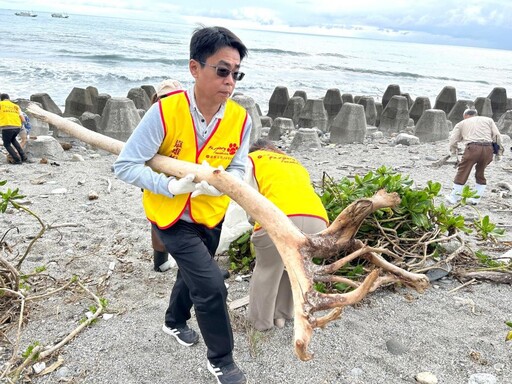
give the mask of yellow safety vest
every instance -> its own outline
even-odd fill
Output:
[[[269,151],[259,150],[248,154],[252,162],[254,175],[258,185],[259,192],[273,203],[288,216],[309,216],[321,218],[328,224],[328,216],[319,196],[316,193],[311,183],[308,171],[302,166],[298,160],[290,156]],[[262,227],[256,221],[254,229],[256,230]]]
[[[198,148],[195,128],[190,111],[190,104],[187,92],[183,91],[170,95],[160,100],[160,109],[164,125],[164,139],[158,151],[160,155],[166,156],[185,161],[200,164],[206,159],[213,168],[221,165],[226,169],[230,164],[240,145],[247,116],[246,110],[232,100],[228,99],[224,115],[201,150]],[[188,205],[190,216],[193,221],[211,228],[219,224],[223,218],[229,204],[229,197],[225,195],[218,197],[203,195],[191,199],[191,194],[181,194],[171,198],[144,189],[143,204],[147,218],[162,229],[172,226],[181,217]]]
[[[0,127],[21,127],[22,121],[20,116],[21,112],[19,106],[6,99],[7,100],[0,101]]]

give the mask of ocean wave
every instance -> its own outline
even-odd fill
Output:
[[[138,77],[132,77],[125,75],[121,75],[114,73],[108,73],[104,75],[96,78],[95,77],[95,81],[99,83],[105,82],[109,83],[110,82],[114,82],[121,81],[127,83],[139,83],[144,84],[142,83],[156,84],[161,80],[161,76],[151,75],[142,76]]]
[[[337,66],[321,64],[314,67],[315,70],[332,71],[340,71],[373,75],[389,77],[400,78],[425,79],[459,82],[468,82],[488,85],[492,84],[487,81],[483,80],[474,80],[454,78],[452,77],[438,76],[420,75],[422,74],[400,71],[388,71],[369,69]]]
[[[303,52],[284,50],[273,48],[254,48],[249,51],[251,52],[256,52],[266,54],[279,54],[293,56],[311,56],[310,54]]]
[[[333,53],[319,53],[318,56],[332,57],[341,58],[349,58],[352,56],[343,55],[345,54]]]
[[[511,72],[512,72],[512,68],[508,68],[504,66],[498,66],[494,67],[490,66],[485,66],[481,65],[474,68],[481,70],[488,71]]]
[[[143,63],[147,64],[156,63],[175,66],[185,66],[189,63],[189,59],[169,59],[161,57],[156,58],[142,57],[131,57],[120,54],[77,54],[69,51],[67,52],[60,52],[65,54],[59,55],[59,56],[63,57],[89,61],[99,63],[127,62],[134,63]]]
[[[168,46],[184,46],[183,42],[167,35],[159,36],[151,35],[153,36],[133,36],[132,39],[135,44],[139,44],[139,43],[152,45],[156,44]],[[139,49],[143,47],[138,45]]]

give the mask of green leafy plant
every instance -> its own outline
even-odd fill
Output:
[[[31,290],[29,289],[31,288],[30,285],[27,284],[23,282],[20,282],[19,286],[19,290],[25,293],[26,293]]]
[[[483,251],[479,250],[475,252],[475,255],[478,259],[481,265],[489,268],[494,269],[504,268],[506,269],[508,264],[504,262],[495,260],[490,256],[486,254]]]
[[[388,192],[396,192],[402,200],[397,207],[378,210],[364,220],[356,235],[357,238],[370,245],[384,247],[396,256],[392,262],[408,270],[420,270],[426,267],[425,259],[438,260],[444,252],[440,244],[448,239],[457,238],[459,233],[470,234],[475,231],[482,239],[493,238],[503,233],[503,229],[498,229],[485,217],[481,218],[473,223],[466,222],[463,216],[456,213],[457,208],[465,205],[468,198],[476,197],[476,193],[466,186],[462,193],[462,199],[459,205],[449,207],[442,203],[437,205],[436,200],[441,190],[441,183],[428,181],[425,187],[418,189],[408,175],[401,174],[388,167],[383,166],[362,176],[354,175],[353,180],[347,177],[335,181],[325,173],[322,180],[321,191],[321,198],[330,220],[334,220],[344,208],[356,200],[373,196],[379,189],[384,189]],[[336,273],[356,282],[365,272],[365,262],[356,265],[355,260]],[[342,292],[353,289],[349,284],[339,282],[329,287],[324,284],[317,285],[317,289],[324,292],[332,289]],[[336,258],[322,261],[328,264],[343,256],[339,254]]]
[[[346,177],[342,178],[339,182],[334,182],[325,172],[322,182],[322,193],[321,198],[331,220],[335,219],[344,208],[357,199],[370,197],[380,189],[384,189],[388,192],[397,192],[401,199],[401,204],[393,209],[380,210],[374,213],[373,217],[367,218],[361,227],[359,233],[376,233],[376,227],[381,227],[385,231],[391,229],[396,230],[396,235],[400,237],[411,232],[429,231],[436,227],[443,233],[451,235],[459,231],[469,234],[474,230],[483,239],[494,239],[504,233],[504,229],[499,229],[486,217],[480,218],[473,223],[466,223],[464,216],[455,213],[456,209],[462,205],[466,205],[466,199],[476,197],[476,192],[465,186],[461,195],[461,203],[452,207],[448,207],[444,204],[435,205],[435,199],[441,191],[441,183],[428,181],[426,187],[419,189],[413,188],[413,182],[408,175],[402,175],[390,168],[382,166],[375,171],[371,171],[363,176],[355,175],[353,181]],[[401,225],[396,225],[398,221]]]
[[[0,213],[5,213],[9,204],[12,204],[14,207],[19,208],[18,204],[16,204],[16,200],[20,200],[24,198],[25,198],[25,196],[20,194],[19,192],[19,188],[12,190],[9,188],[4,192],[0,191]],[[4,186],[7,182],[6,180],[0,180],[0,186]]]
[[[29,358],[32,354],[35,348],[41,344],[37,341],[32,343],[22,352],[22,357],[25,359]],[[32,358],[33,360],[37,360],[38,358],[38,354],[35,354]]]
[[[43,265],[43,266],[36,267],[35,269],[35,273],[41,273],[47,270],[47,267]]]
[[[383,209],[378,211],[364,221],[358,233],[358,237],[365,237],[369,234],[378,235],[383,231],[395,231],[397,236],[413,231],[424,230],[430,230],[435,224],[432,219],[436,213],[434,198],[440,193],[441,185],[436,182],[429,181],[426,187],[420,190],[413,189],[414,182],[406,175],[400,174],[385,166],[381,166],[377,170],[369,172],[362,177],[356,174],[353,181],[346,177],[336,182],[324,172],[321,189],[322,191],[321,198],[330,220],[334,220],[343,209],[356,200],[373,196],[379,189],[384,189],[388,192],[397,192],[401,198],[401,202],[399,206],[393,209]],[[445,207],[445,214],[449,213]]]
[[[108,304],[108,300],[104,298],[99,298],[100,304],[103,310],[107,309]],[[98,307],[94,304],[92,304],[87,307],[88,312],[89,312],[94,314],[98,309]],[[80,325],[81,324],[87,321],[88,319],[87,315],[86,315],[79,320]],[[90,322],[90,326],[96,323],[98,319],[96,318]]]
[[[41,227],[39,232],[31,241],[22,257],[19,260],[16,267],[19,271],[23,262],[27,256],[31,249],[34,243],[43,235],[47,228],[41,219],[33,212],[25,206],[20,204],[16,202],[26,197],[25,195],[21,195],[18,188],[12,190],[9,188],[6,192],[0,191],[0,213],[5,213],[9,205],[18,210],[24,211],[34,217],[39,223]],[[8,182],[5,180],[0,180],[0,186],[3,186]]]
[[[433,214],[433,218],[439,226],[441,231],[451,235],[459,231],[469,234],[473,232],[472,229],[467,226],[465,220],[463,216],[454,214],[454,208],[448,207],[441,203],[435,210],[432,214]]]
[[[512,330],[510,330],[507,335],[506,337],[506,341],[512,341]],[[505,323],[508,327],[512,328],[512,321],[506,321]]]
[[[227,253],[229,258],[230,266],[230,271],[237,273],[247,273],[251,271],[253,267],[255,257],[254,255],[254,251],[250,238],[253,230],[250,230],[241,235],[240,237],[230,243]]]
[[[348,206],[359,199],[372,197],[378,190],[385,189],[388,193],[395,192],[402,198],[400,204],[393,208],[380,209],[363,221],[355,237],[371,246],[377,246],[389,249],[390,253],[395,255],[393,262],[402,268],[415,271],[424,268],[426,259],[439,260],[444,251],[440,244],[451,239],[458,239],[461,233],[470,234],[474,232],[483,240],[492,240],[504,233],[504,229],[499,229],[490,221],[488,216],[481,217],[473,222],[466,222],[465,217],[456,213],[458,207],[466,205],[466,200],[477,195],[467,186],[463,189],[461,202],[454,206],[447,206],[442,203],[436,205],[436,199],[441,191],[441,183],[429,180],[424,188],[415,188],[414,181],[407,175],[401,174],[386,166],[382,166],[363,175],[355,174],[353,178],[345,177],[335,182],[327,173],[323,174],[320,197],[331,222]],[[328,292],[332,291],[345,292],[354,288],[349,280],[357,281],[368,272],[364,261],[354,260],[336,273],[341,277],[338,282],[333,283],[315,282],[315,289],[320,292]],[[230,260],[231,270],[246,273],[252,269],[255,254],[250,248],[250,230],[231,243],[228,252]],[[315,264],[330,263],[345,255],[338,255],[330,259],[312,259]],[[490,267],[491,259],[481,259],[480,262],[484,267]]]
[[[479,236],[484,240],[496,240],[496,237],[503,236],[506,230],[502,229],[496,228],[496,224],[492,223],[488,215],[485,216],[474,221],[474,226],[477,228]]]
[[[99,300],[103,309],[105,310],[108,306],[108,300],[105,298],[100,298]]]
[[[29,282],[30,278],[35,275],[42,273],[47,270],[47,266],[40,266],[35,268],[33,273],[25,274],[21,274],[19,275],[20,283],[20,289],[25,289],[23,290],[27,291],[30,289]]]

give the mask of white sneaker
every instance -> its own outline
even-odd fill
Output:
[[[453,205],[457,204],[460,200],[460,198],[456,198],[458,197],[451,194],[449,195],[445,195],[445,199],[451,204]]]
[[[163,332],[172,336],[177,340],[179,344],[189,347],[195,344],[199,341],[199,336],[194,330],[190,328],[186,325],[181,328],[175,328],[173,329],[163,324],[162,327]]]
[[[164,272],[170,269],[176,269],[178,268],[177,264],[175,260],[172,256],[169,256],[169,259],[164,263],[159,266],[160,271],[163,272]]]
[[[246,384],[247,380],[244,374],[238,367],[234,362],[225,366],[221,367],[217,367],[208,361],[207,364],[207,368],[210,373],[214,375],[217,381],[217,384]]]

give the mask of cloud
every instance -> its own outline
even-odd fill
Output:
[[[236,19],[241,20],[251,21],[259,23],[263,25],[278,25],[283,24],[283,21],[278,17],[276,12],[272,10],[266,8],[250,7],[244,7],[231,11],[232,18]]]
[[[331,30],[337,27],[341,29],[351,25],[363,26],[377,30],[374,38],[395,38],[395,32],[409,38],[418,38],[420,42],[428,42],[442,44],[456,44],[496,47],[512,49],[512,39],[507,40],[506,36],[512,34],[512,2],[506,1],[479,1],[471,0],[463,2],[451,0],[434,0],[418,2],[402,1],[385,2],[370,0],[363,2],[352,2],[325,0],[304,0],[299,7],[305,14],[280,15],[290,27],[311,27],[320,25]],[[363,37],[370,37],[366,29]]]
[[[237,3],[225,0],[179,0],[171,2],[167,0],[154,0],[149,3],[136,0],[76,0],[72,2],[57,0],[51,3],[45,0],[0,0],[0,7],[11,8],[103,15],[148,19],[168,20],[171,16],[174,23],[182,21],[223,24],[229,27],[244,28],[260,28],[270,30],[287,30],[292,32],[337,34],[343,36],[399,39],[401,35],[409,39],[418,38],[420,42],[446,43],[459,42],[468,45],[495,47],[512,49],[512,40],[506,37],[512,35],[512,2],[508,0],[428,0],[421,1],[399,0],[384,1],[380,0],[351,1],[345,0],[248,0]]]

